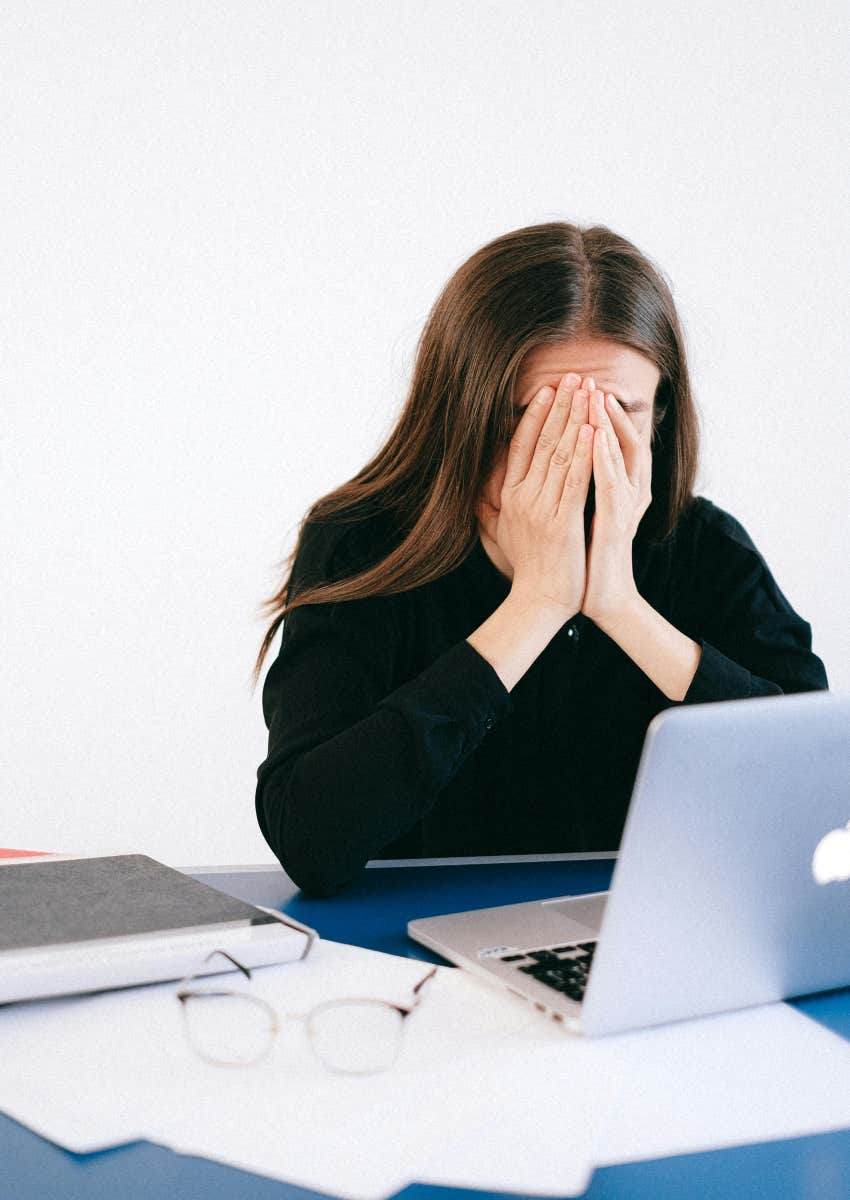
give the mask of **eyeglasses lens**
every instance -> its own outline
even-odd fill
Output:
[[[326,1065],[338,1071],[357,1074],[372,1073],[390,1068],[396,1059],[402,1041],[402,1015],[388,1004],[378,1001],[352,1001],[319,1008],[311,1015],[308,1026],[314,1049]]]
[[[232,994],[191,996],[184,1001],[183,1008],[187,1034],[193,1047],[201,1056],[214,1062],[229,1065],[254,1063],[268,1051],[274,1036],[274,1024],[271,1014],[267,1008],[250,997]]]

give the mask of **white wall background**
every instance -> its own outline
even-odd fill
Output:
[[[0,844],[84,853],[134,848],[175,864],[275,861],[255,825],[252,796],[268,733],[248,678],[265,627],[256,607],[280,583],[273,564],[289,551],[306,506],[357,471],[383,440],[402,404],[421,323],[443,282],[482,243],[517,226],[555,218],[611,225],[653,257],[670,277],[686,330],[705,437],[698,489],[743,521],[793,605],[811,624],[834,691],[848,688],[850,373],[847,338],[848,17],[845,2],[652,4],[387,2],[15,2],[0,8],[0,233],[2,281],[2,778]]]

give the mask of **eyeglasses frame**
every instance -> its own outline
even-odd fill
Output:
[[[251,1066],[262,1060],[270,1051],[281,1028],[281,1016],[291,1020],[304,1020],[313,1054],[326,1069],[338,1074],[353,1075],[374,1074],[387,1068],[352,1070],[337,1067],[327,1062],[316,1050],[310,1020],[318,1013],[334,1007],[355,1003],[380,1005],[394,1010],[400,1014],[402,1022],[411,1014],[421,1001],[421,989],[438,972],[435,964],[412,989],[414,999],[411,1005],[397,1005],[385,1000],[371,997],[341,997],[319,1003],[303,1013],[281,1012],[263,998],[240,990],[215,988],[189,988],[193,979],[207,977],[198,971],[185,975],[177,985],[175,995],[181,1006],[184,1033],[193,1052],[214,1066]],[[235,996],[261,1007],[270,1018],[271,1035],[265,1048],[252,1059],[239,1062],[230,1062],[204,1054],[193,1041],[188,1031],[187,1002],[191,997]],[[306,934],[308,939],[297,962],[307,957],[318,937],[317,931],[289,916],[264,906],[255,906],[281,922]],[[204,965],[216,955],[222,955],[251,982],[251,970],[223,949],[214,949],[204,958]],[[398,1059],[398,1049],[392,1064]]]

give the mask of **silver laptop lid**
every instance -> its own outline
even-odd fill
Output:
[[[850,828],[850,694],[811,692],[675,707],[657,714],[648,726],[594,962],[583,1003],[580,1026],[590,1034],[617,1031],[761,1003],[850,984]]]

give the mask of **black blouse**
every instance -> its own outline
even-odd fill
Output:
[[[664,544],[636,537],[633,546],[634,578],[640,594],[678,629],[699,643],[703,654],[684,700],[671,701],[614,641],[582,613],[563,625],[510,693],[488,661],[465,640],[506,598],[512,585],[490,560],[479,539],[459,568],[431,583],[394,596],[299,607],[284,620],[280,650],[265,679],[261,700],[269,734],[268,755],[257,770],[256,813],[263,834],[289,876],[306,894],[331,895],[353,879],[370,859],[618,850],[647,726],[654,715],[671,705],[829,689],[824,663],[811,650],[811,627],[791,606],[741,523],[710,500],[697,496]],[[302,585],[346,577],[385,556],[393,533],[382,515],[349,526],[309,525],[293,567],[293,596]]]

